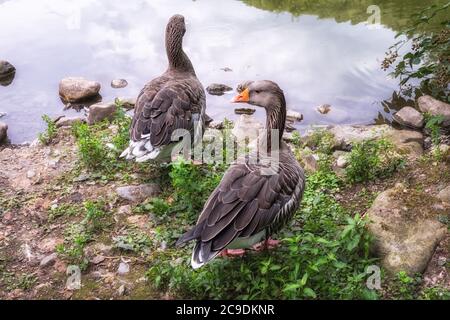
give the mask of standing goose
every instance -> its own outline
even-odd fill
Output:
[[[193,65],[183,49],[183,39],[186,29],[184,17],[180,15],[174,15],[170,19],[166,28],[165,43],[169,65],[167,71],[159,77],[154,79],[143,88],[138,97],[130,132],[131,140],[128,148],[122,153],[121,157],[125,157],[129,160],[134,159],[138,162],[142,162],[150,160],[165,161],[170,155],[175,144],[172,140],[172,135],[179,133],[178,129],[190,133],[195,142],[201,137],[205,121],[205,111],[206,105],[204,88],[197,78]]]
[[[193,269],[200,268],[226,249],[234,249],[249,248],[260,242],[268,239],[270,235],[278,231],[292,218],[300,203],[305,186],[305,178],[304,171],[298,163],[287,144],[282,141],[286,118],[286,106],[284,94],[276,83],[269,81],[244,82],[239,88],[240,93],[232,102],[239,103],[248,103],[266,108],[267,118],[266,126],[267,132],[260,143],[260,147],[267,148],[269,156],[257,155],[254,151],[243,159],[232,164],[225,174],[219,185],[208,199],[195,227],[185,234],[178,240],[177,245],[196,240],[191,262]],[[275,169],[269,163],[278,155],[278,161]],[[272,148],[273,141],[279,142],[279,148]]]

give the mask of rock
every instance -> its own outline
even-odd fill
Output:
[[[90,260],[90,264],[91,263],[95,265],[97,265],[105,261],[106,259],[105,257],[101,255],[98,255],[96,256]]]
[[[28,170],[26,175],[28,179],[31,179],[35,177],[36,176],[36,172],[32,170]]]
[[[10,85],[13,81],[15,76],[16,70],[14,66],[13,65],[6,61],[0,60],[0,85],[2,86],[6,86]]]
[[[233,70],[232,69],[228,67],[225,67],[220,69],[223,71],[226,72],[232,72]]]
[[[125,88],[128,84],[127,80],[123,79],[116,79],[111,81],[111,87],[117,89],[121,88]]]
[[[258,136],[260,132],[265,127],[261,123],[257,121],[255,117],[250,115],[241,115],[237,122],[236,122],[234,127],[232,133],[236,138],[238,142],[241,142],[248,138],[251,141],[255,140]]]
[[[426,95],[419,98],[417,102],[420,111],[424,113],[428,113],[434,116],[438,116],[440,115],[444,117],[444,121],[443,126],[448,127],[450,126],[450,104],[437,100],[430,96]]]
[[[218,84],[214,83],[207,87],[206,89],[209,94],[214,95],[221,96],[225,94],[225,92],[231,91],[234,90],[230,87],[226,85],[222,84]]]
[[[450,204],[450,186],[447,187],[440,191],[437,197],[443,202]]]
[[[424,138],[422,133],[411,130],[397,130],[388,125],[338,125],[330,128],[329,131],[335,136],[335,149],[349,150],[354,143],[359,143],[363,141],[386,138],[392,141],[397,148],[412,156],[419,156],[423,154],[423,144]]]
[[[0,112],[0,118],[1,118],[7,115],[7,113],[5,112]]]
[[[117,109],[117,107],[115,103],[109,103],[105,104],[101,103],[99,103],[91,106],[90,106],[88,115],[87,119],[87,123],[90,125],[100,122],[106,119],[110,120],[111,121],[113,120]]]
[[[433,145],[433,142],[431,137],[427,137],[427,139],[426,137],[423,144],[423,148],[426,150],[430,149]]]
[[[133,202],[141,202],[151,197],[155,197],[161,193],[161,188],[156,184],[144,184],[146,185],[132,186],[126,186],[117,188],[116,191],[119,196],[124,199]]]
[[[16,71],[15,67],[10,63],[6,61],[2,60],[0,60],[0,81],[7,78],[11,77]]]
[[[417,129],[421,129],[424,125],[424,116],[414,108],[408,106],[401,109],[401,110],[394,114],[393,119],[398,123],[401,125]]]
[[[119,265],[117,273],[120,275],[125,275],[129,273],[130,271],[130,267],[128,263],[123,262],[122,261]]]
[[[381,262],[384,268],[391,274],[395,274],[401,271],[405,271],[412,275],[423,272],[426,268],[437,246],[447,233],[446,227],[438,221],[437,217],[428,204],[422,204],[424,199],[427,195],[423,194],[417,204],[411,204],[413,195],[402,185],[398,185],[393,189],[388,190],[379,195],[366,215],[370,223],[368,228],[374,239],[372,250],[375,254],[381,258]]]
[[[101,86],[99,82],[87,80],[81,77],[67,77],[60,81],[59,88],[59,93],[62,99],[66,102],[72,103],[81,102],[97,96],[98,96]]]
[[[336,165],[338,168],[345,169],[348,165],[348,157],[346,155],[342,155],[338,157],[336,161]]]
[[[42,268],[46,268],[52,265],[56,262],[57,257],[57,253],[53,253],[43,258],[40,262],[40,267]]]
[[[224,128],[224,121],[213,121],[209,123],[209,127],[210,129],[221,130]]]
[[[85,116],[76,116],[70,117],[68,116],[64,116],[60,118],[55,123],[58,128],[63,127],[71,127],[76,123],[86,123],[87,120]]]
[[[135,107],[137,99],[135,98],[120,97],[115,99],[115,103],[120,104],[124,109],[129,110],[133,109]]]
[[[256,109],[250,108],[237,108],[234,110],[235,114],[240,115],[244,114],[249,115],[253,115],[256,111]]]
[[[424,136],[421,132],[410,130],[397,130],[392,128],[391,132],[386,135],[386,138],[393,142],[397,149],[402,151],[411,157],[416,157],[414,158],[420,157],[423,153]]]
[[[118,295],[120,296],[124,296],[126,292],[126,288],[125,285],[121,285],[118,290]]]
[[[322,105],[318,107],[317,106],[317,111],[322,114],[328,114],[331,110],[331,105],[327,104],[323,104],[325,105]]]
[[[296,131],[296,129],[293,124],[293,122],[287,121],[286,122],[285,127],[285,131],[289,133],[295,131]]]
[[[314,172],[318,171],[319,167],[318,160],[319,162],[319,156],[314,154],[309,154],[311,155],[306,155],[302,157],[303,162],[304,164],[304,168],[305,170],[310,172]]]
[[[7,138],[8,125],[2,122],[0,122],[0,143],[6,140]]]
[[[132,209],[130,205],[124,205],[126,206],[121,206],[118,210],[118,214],[121,215],[130,215],[132,213]]]
[[[287,120],[294,122],[297,121],[302,121],[303,119],[303,114],[300,113],[292,110],[287,110],[287,114],[286,116]]]

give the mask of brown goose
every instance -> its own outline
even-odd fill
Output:
[[[169,65],[167,70],[164,74],[148,83],[142,90],[137,99],[135,111],[130,132],[131,140],[128,148],[120,156],[140,162],[151,160],[158,160],[165,161],[169,156],[175,144],[172,140],[172,135],[181,130],[189,131],[194,141],[198,141],[205,123],[205,111],[206,105],[204,88],[197,78],[193,65],[183,49],[183,39],[186,29],[184,17],[180,15],[174,15],[170,19],[166,28],[165,44]]]
[[[195,227],[180,238],[177,245],[196,240],[191,262],[193,269],[199,268],[213,259],[224,250],[231,249],[248,248],[260,242],[268,239],[270,235],[281,229],[293,216],[299,205],[302,198],[305,185],[305,177],[304,172],[289,148],[282,140],[286,117],[286,106],[284,94],[276,83],[269,81],[247,82],[240,86],[240,94],[232,101],[238,103],[248,103],[265,108],[267,114],[266,135],[259,144],[271,152],[269,156],[257,155],[253,152],[242,160],[233,163],[227,171],[219,185],[208,199]],[[275,168],[269,164],[277,155],[279,159]],[[273,141],[279,142],[279,148],[272,148]]]

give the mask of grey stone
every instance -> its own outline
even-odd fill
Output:
[[[421,112],[428,113],[434,116],[438,116],[440,115],[444,117],[444,121],[443,125],[446,127],[450,126],[450,104],[437,100],[430,96],[426,95],[419,98],[417,102]]]
[[[55,253],[53,253],[49,255],[44,257],[40,262],[40,266],[41,268],[45,268],[50,266],[54,264],[55,263],[57,258],[57,254]]]
[[[63,127],[70,127],[74,125],[76,123],[86,123],[87,120],[85,116],[74,116],[70,117],[68,116],[64,116],[60,118],[55,123],[58,128]]]
[[[445,202],[450,204],[450,186],[447,187],[440,191],[437,197],[443,202]]]
[[[10,63],[6,61],[2,60],[0,60],[0,80],[11,77],[15,72],[16,70],[14,66]]]
[[[116,191],[119,196],[124,199],[133,202],[141,202],[151,197],[155,197],[161,193],[161,188],[156,184],[143,184],[145,185],[133,186],[126,186],[117,188]]]
[[[240,115],[244,114],[249,115],[253,115],[256,111],[256,109],[250,108],[237,108],[234,110],[235,114]]]
[[[415,208],[407,202],[408,192],[403,185],[398,185],[394,188],[386,191],[379,195],[366,215],[370,222],[369,227],[369,232],[373,235],[374,239],[372,250],[375,254],[381,258],[381,263],[386,270],[391,274],[395,274],[400,271],[405,271],[411,275],[424,272],[437,246],[447,233],[447,228],[437,220],[437,217],[430,207],[426,206],[419,208]]]
[[[303,119],[303,114],[302,114],[299,112],[291,110],[287,110],[287,113],[286,117],[288,121],[292,121],[293,122],[298,121],[302,121]]]
[[[6,140],[7,136],[8,126],[6,123],[0,122],[0,143]]]
[[[117,271],[119,275],[125,275],[129,273],[130,271],[130,267],[128,263],[122,262],[119,265],[118,270],[119,271]]]
[[[220,130],[224,128],[224,121],[213,121],[209,123],[209,128],[213,129]]]
[[[135,107],[137,99],[136,98],[124,97],[118,97],[120,98],[116,98],[115,102],[118,103],[120,103],[124,109],[129,110],[133,109]]]
[[[307,171],[311,172],[315,172],[318,170],[319,166],[318,161],[319,161],[319,157],[318,156],[314,154],[309,154],[311,155],[306,155],[302,157],[302,158],[304,165],[304,169]]]
[[[128,84],[127,80],[123,79],[116,79],[111,81],[111,87],[117,89],[121,88],[125,88]]]
[[[323,104],[325,105],[322,105],[318,107],[317,106],[317,111],[322,114],[324,115],[329,113],[331,110],[331,105],[327,104]]]
[[[59,87],[59,93],[62,99],[66,102],[74,103],[79,102],[98,96],[101,86],[99,82],[87,80],[81,77],[69,77],[61,80]]]
[[[216,83],[212,84],[206,88],[207,92],[212,95],[216,95],[221,96],[225,94],[225,92],[226,92],[234,90],[230,87],[224,84],[219,84]]]
[[[408,106],[403,108],[395,114],[394,113],[393,119],[398,123],[401,125],[417,129],[421,129],[424,125],[424,116],[414,108]]]
[[[117,111],[117,107],[115,103],[109,103],[105,104],[101,103],[100,103],[90,106],[88,115],[87,119],[87,123],[90,125],[100,122],[106,119],[110,120],[111,121],[113,120],[116,112]]]

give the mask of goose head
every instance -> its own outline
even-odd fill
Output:
[[[261,80],[257,81],[248,81],[238,86],[237,91],[238,89],[239,94],[231,100],[234,103],[246,103],[257,106],[265,108],[268,113],[277,109],[285,108],[285,99],[283,91],[281,89],[275,82],[267,80]]]
[[[186,25],[184,16],[177,14],[170,18],[166,28],[166,34],[170,37],[168,38],[173,38],[182,39],[184,35],[186,32]]]

